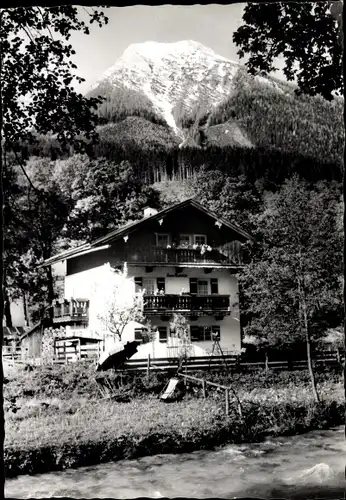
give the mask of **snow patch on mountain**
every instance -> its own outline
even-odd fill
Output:
[[[239,64],[216,54],[213,50],[196,41],[185,40],[171,43],[165,43],[150,41],[130,45],[112,67],[108,69],[97,83],[96,87],[103,84],[113,87],[123,86],[144,93],[152,103],[157,113],[161,115],[178,136],[183,140],[185,134],[179,128],[174,117],[174,111],[177,107],[187,114],[198,107],[205,111],[209,111],[220,104],[232,91],[234,87],[234,78],[241,67]]]

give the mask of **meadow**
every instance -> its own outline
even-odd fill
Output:
[[[318,374],[318,386],[321,397],[321,403],[314,403],[306,372],[232,374],[232,385],[242,402],[243,417],[238,416],[236,402],[230,401],[230,414],[226,418],[223,395],[211,390],[204,399],[200,390],[192,386],[181,402],[163,403],[157,397],[166,382],[167,374],[152,375],[148,381],[146,376],[130,375],[123,377],[123,385],[119,387],[119,394],[127,395],[126,403],[102,399],[98,392],[93,373],[93,367],[74,364],[61,367],[38,367],[31,371],[21,370],[5,380],[4,390],[5,406],[5,440],[4,447],[5,473],[7,477],[28,473],[36,473],[101,463],[124,458],[132,458],[161,453],[178,453],[213,448],[230,443],[262,441],[265,437],[303,433],[313,429],[326,429],[343,423],[344,411],[343,383],[341,374],[330,372]],[[226,373],[213,374],[208,376],[224,384],[231,376]]]

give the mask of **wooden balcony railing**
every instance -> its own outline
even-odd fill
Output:
[[[140,248],[130,248],[121,255],[117,254],[120,260],[126,261],[130,264],[170,264],[174,265],[179,264],[198,264],[231,265],[239,265],[243,264],[243,257],[240,245],[235,242],[228,248],[215,248],[210,251],[206,250],[203,254],[200,249],[186,248],[168,248],[156,246],[144,246]]]
[[[89,301],[85,299],[72,299],[70,300],[66,300],[62,303],[55,303],[53,306],[53,323],[87,323],[89,314]]]
[[[153,315],[177,312],[185,312],[191,314],[191,315],[205,313],[211,313],[229,315],[230,313],[230,295],[205,295],[201,296],[185,295],[144,295],[144,313]]]

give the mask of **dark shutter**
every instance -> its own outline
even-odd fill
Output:
[[[142,281],[143,283],[142,277],[135,277],[135,293],[137,293],[141,291],[142,287]]]
[[[167,327],[165,326],[160,326],[159,328],[158,326],[159,336],[159,341],[163,343],[163,342],[167,342]]]
[[[190,330],[191,342],[197,342],[203,340],[203,332],[201,327],[196,325],[190,325]]]
[[[157,288],[160,292],[161,291],[165,292],[165,278],[157,278]]]
[[[211,281],[211,294],[216,294],[220,293],[218,291],[218,279],[216,278],[212,278]]]
[[[190,278],[190,293],[193,294],[197,294],[197,278]]]

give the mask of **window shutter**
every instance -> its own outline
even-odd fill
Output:
[[[190,328],[191,343],[192,342],[197,342],[203,340],[202,335],[202,331],[200,326],[195,325],[191,325]]]
[[[160,326],[159,328],[158,326],[159,336],[159,341],[162,342],[167,342],[167,327],[165,326]]]
[[[161,291],[165,292],[165,278],[157,278],[157,288],[160,292]]]
[[[216,294],[220,293],[218,291],[218,279],[216,278],[212,278],[211,281],[211,294]]]
[[[142,277],[135,277],[134,282],[135,280],[135,293],[137,293],[141,291],[142,287],[142,281],[143,283]]]
[[[197,278],[190,278],[190,292],[191,294],[195,294],[196,296],[197,292]]]

